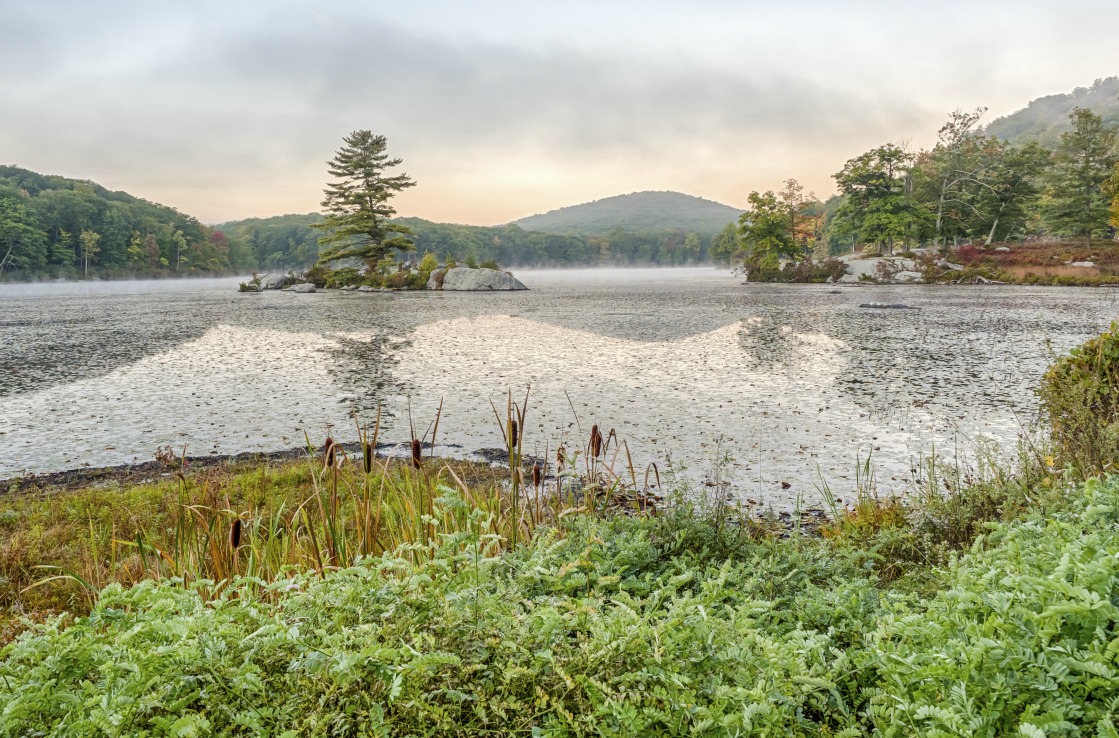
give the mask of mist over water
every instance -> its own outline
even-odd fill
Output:
[[[583,444],[592,424],[615,429],[627,442],[639,474],[647,463],[686,465],[697,475],[710,466],[717,448],[731,455],[738,492],[782,505],[814,500],[820,475],[842,491],[859,458],[872,454],[880,479],[908,477],[917,457],[933,447],[970,450],[978,439],[1009,445],[1037,413],[1033,389],[1050,356],[1099,333],[1119,308],[1117,291],[1087,289],[905,286],[745,285],[726,272],[704,269],[514,271],[531,291],[515,293],[236,293],[236,280],[92,284],[86,294],[50,293],[73,285],[35,285],[19,296],[0,288],[0,477],[149,460],[155,447],[170,444],[193,455],[287,448],[303,444],[304,431],[318,444],[328,431],[344,441],[355,438],[353,414],[371,423],[379,403],[385,410],[382,439],[408,441],[408,412],[422,434],[443,402],[437,453],[465,456],[502,445],[490,401],[503,410],[508,389],[519,401],[531,384],[525,450],[534,454]],[[869,310],[858,306],[867,301],[910,304],[915,310]]]
[[[118,280],[47,281],[34,283],[0,283],[0,301],[9,298],[42,298],[109,296],[198,292],[222,289],[234,289],[247,277],[234,277],[178,279]]]

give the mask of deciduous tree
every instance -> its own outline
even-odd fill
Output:
[[[897,145],[887,144],[848,161],[843,169],[834,176],[842,193],[847,196],[835,216],[848,220],[864,242],[872,242],[892,254],[894,241],[908,238],[922,216],[921,209],[910,196],[909,170],[914,156]]]
[[[82,230],[79,236],[79,240],[81,252],[83,269],[83,274],[88,276],[90,262],[100,251],[99,244],[101,240],[101,235],[91,230]]]
[[[787,207],[780,197],[772,191],[761,193],[754,191],[748,195],[749,209],[740,216],[739,225],[740,240],[745,253],[745,264],[747,268],[776,268],[781,257],[794,257],[797,253],[797,246],[793,238]]]

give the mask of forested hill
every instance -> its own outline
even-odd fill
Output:
[[[255,256],[225,238],[224,234],[175,209],[124,193],[109,190],[93,182],[40,174],[14,166],[0,166],[0,278],[178,276],[227,273],[253,267]]]
[[[600,236],[615,230],[634,232],[644,232],[668,229],[684,232],[694,232],[709,238],[718,233],[730,222],[736,220],[742,211],[717,202],[676,192],[658,192],[648,191],[610,197],[523,218],[512,223],[526,230],[585,236]]]
[[[1088,109],[1101,116],[1105,125],[1119,125],[1119,76],[1098,80],[1089,87],[1078,88],[1067,94],[1057,94],[1039,98],[1029,103],[1027,107],[1012,114],[992,121],[986,128],[987,135],[1007,140],[1013,143],[1024,143],[1031,140],[1037,141],[1048,148],[1055,148],[1059,142],[1061,133],[1070,129],[1070,115],[1076,107]]]
[[[431,252],[442,262],[451,259],[464,264],[494,261],[503,266],[541,266],[642,265],[650,264],[673,265],[704,263],[712,238],[676,229],[644,230],[639,232],[616,229],[603,236],[585,236],[528,231],[515,224],[490,227],[437,223],[418,218],[400,218],[394,221],[410,227],[416,257]],[[322,219],[317,213],[227,222],[214,227],[227,234],[231,242],[242,244],[258,257],[260,269],[298,269],[314,262],[318,252],[317,238],[323,234],[310,226]]]

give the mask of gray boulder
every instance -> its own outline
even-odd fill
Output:
[[[1070,264],[1074,267],[1087,268],[1092,268],[1096,266],[1095,262],[1089,261],[1077,261]]]
[[[316,293],[317,289],[314,284],[308,283],[302,283],[291,286],[290,290],[291,292],[303,294]]]
[[[376,291],[371,286],[363,285],[358,287],[356,291],[366,293]]]
[[[1012,250],[1008,247],[1004,246],[999,246],[994,249],[995,252],[1004,253],[1008,253]]]
[[[264,274],[259,277],[259,282],[261,290],[278,290],[283,288],[287,277],[282,274]]]
[[[457,267],[449,270],[443,275],[442,289],[449,291],[500,291],[523,290],[527,289],[523,284],[509,273],[497,270],[480,268]],[[430,278],[428,285],[433,284]]]

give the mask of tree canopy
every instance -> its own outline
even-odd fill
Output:
[[[416,184],[407,174],[392,175],[387,172],[403,163],[401,158],[389,159],[387,152],[387,139],[368,130],[357,130],[345,137],[344,144],[328,164],[329,174],[336,179],[326,187],[322,204],[326,212],[322,220],[312,226],[327,233],[319,239],[319,244],[331,246],[319,254],[319,263],[325,263],[348,258],[355,258],[375,264],[393,250],[406,251],[413,249],[407,226],[391,221],[396,212],[390,201],[395,194]]]

